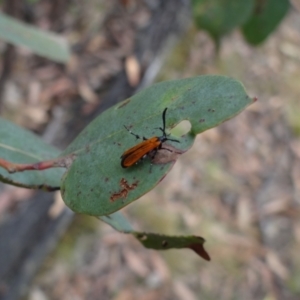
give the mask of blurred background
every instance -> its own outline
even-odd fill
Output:
[[[37,133],[48,143],[64,149],[89,122],[104,110],[154,82],[208,74],[220,74],[230,76],[242,82],[249,96],[258,98],[257,102],[233,119],[198,136],[192,149],[180,157],[170,173],[156,188],[122,211],[138,230],[176,235],[183,234],[200,235],[206,239],[205,247],[213,260],[207,263],[190,250],[170,250],[162,252],[145,249],[133,236],[120,234],[107,225],[92,217],[74,214],[65,208],[58,193],[45,193],[0,184],[0,299],[30,299],[34,300],[77,299],[151,300],[158,299],[192,300],[201,299],[300,299],[300,105],[300,2],[279,0],[253,1],[253,6],[235,4],[244,1],[132,0],[91,0],[85,1],[67,0],[2,0],[1,5],[2,11],[21,21],[54,33],[71,48],[67,57],[58,61],[38,55],[27,48],[15,46],[0,40],[0,110],[1,116]]]

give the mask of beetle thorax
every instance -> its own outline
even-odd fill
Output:
[[[166,135],[162,135],[164,136],[158,137],[158,138],[161,143],[162,143],[168,140],[167,136]]]

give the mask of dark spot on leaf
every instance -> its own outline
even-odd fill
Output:
[[[182,110],[184,110],[184,106],[183,106],[179,108]]]
[[[165,240],[163,240],[162,243],[162,247],[167,247],[168,246],[168,242]]]
[[[192,101],[193,104],[197,103],[195,102],[197,101]]]
[[[109,180],[110,179],[106,177],[105,180],[105,182],[108,182]]]
[[[87,145],[86,148],[86,152],[89,153],[90,151],[90,145]]]
[[[201,123],[205,122],[205,119],[200,119],[199,122]]]
[[[118,146],[122,146],[120,145],[122,144],[118,143],[117,142]]]
[[[124,101],[119,105],[118,109],[123,107],[128,104],[131,100],[130,98]]]

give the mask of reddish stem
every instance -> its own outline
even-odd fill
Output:
[[[10,173],[20,172],[28,170],[39,170],[39,171],[52,168],[59,167],[63,167],[67,168],[72,162],[74,158],[74,156],[65,156],[67,157],[62,157],[51,160],[48,160],[34,163],[30,164],[17,164],[0,158],[0,167],[4,168],[5,169]]]

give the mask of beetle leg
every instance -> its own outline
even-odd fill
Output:
[[[165,148],[159,148],[162,150],[166,150],[170,152],[174,152],[172,150]]]
[[[153,129],[158,129],[162,131],[163,135],[165,133],[163,129],[164,128],[158,127],[157,127]]]
[[[150,155],[152,161],[155,157],[158,151],[158,149],[161,149],[158,147],[156,148],[152,151],[150,151],[154,153],[153,154],[151,153]]]

